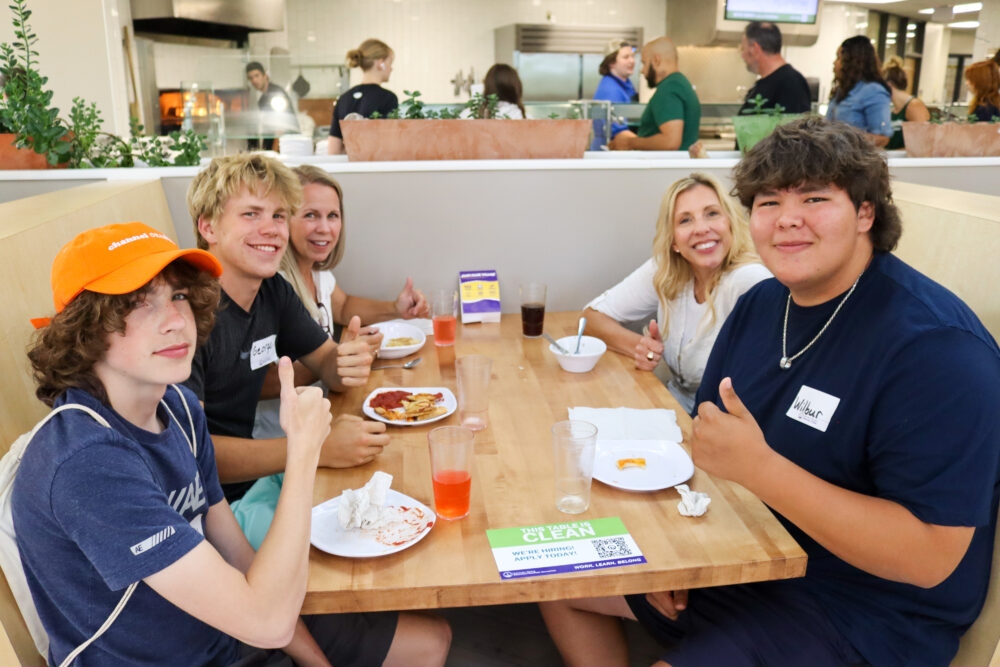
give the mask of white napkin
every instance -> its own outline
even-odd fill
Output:
[[[427,336],[433,335],[433,323],[431,319],[423,318],[405,319],[399,318],[396,319],[378,323],[373,326],[377,327],[381,324],[396,323],[408,324],[416,327],[422,331]]]
[[[393,477],[387,473],[377,470],[363,488],[355,490],[347,489],[342,492],[338,508],[338,519],[342,529],[371,528],[377,527],[382,520],[384,511],[387,492],[390,488]]]
[[[678,510],[681,515],[691,517],[696,517],[704,515],[706,513],[708,506],[711,502],[711,498],[705,493],[693,491],[686,484],[682,484],[674,487],[679,493],[682,498],[678,505]]]
[[[677,424],[675,411],[667,409],[651,409],[571,407],[568,411],[570,420],[581,420],[594,424],[598,429],[598,440],[666,440],[679,443],[683,440],[682,432]]]

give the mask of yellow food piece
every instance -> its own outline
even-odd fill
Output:
[[[646,468],[646,462],[645,458],[638,457],[640,458],[626,458],[617,460],[617,466],[619,470],[621,470],[627,467],[635,467]]]
[[[414,345],[420,341],[418,339],[410,337],[399,337],[397,338],[393,338],[389,340],[385,347],[398,347]]]

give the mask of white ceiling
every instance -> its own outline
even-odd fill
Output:
[[[919,19],[925,21],[931,20],[932,16],[927,14],[920,14],[919,10],[929,8],[948,7],[958,4],[966,4],[966,0],[962,0],[960,3],[952,2],[942,2],[942,0],[904,0],[886,3],[867,2],[863,0],[827,0],[827,2],[841,2],[866,7],[870,9]],[[978,20],[979,12],[971,12],[955,15],[954,21],[963,21]],[[983,0],[987,3],[992,0]]]

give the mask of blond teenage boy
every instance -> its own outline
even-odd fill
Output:
[[[199,247],[207,250],[222,264],[222,296],[212,335],[195,357],[187,385],[203,402],[215,443],[220,477],[228,500],[240,499],[255,480],[283,470],[285,438],[252,440],[255,409],[270,364],[285,355],[299,361],[334,390],[366,384],[374,354],[366,340],[357,337],[360,323],[353,323],[338,346],[310,316],[289,284],[276,273],[288,242],[288,219],[301,202],[301,187],[296,176],[280,162],[251,153],[216,159],[195,178],[188,191],[188,203]],[[388,442],[384,424],[344,415],[337,418],[320,454],[320,467],[348,467],[371,462]]]

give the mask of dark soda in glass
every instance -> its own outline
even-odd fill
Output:
[[[522,332],[525,337],[538,337],[542,335],[545,309],[544,303],[529,303],[521,305],[522,321]]]

